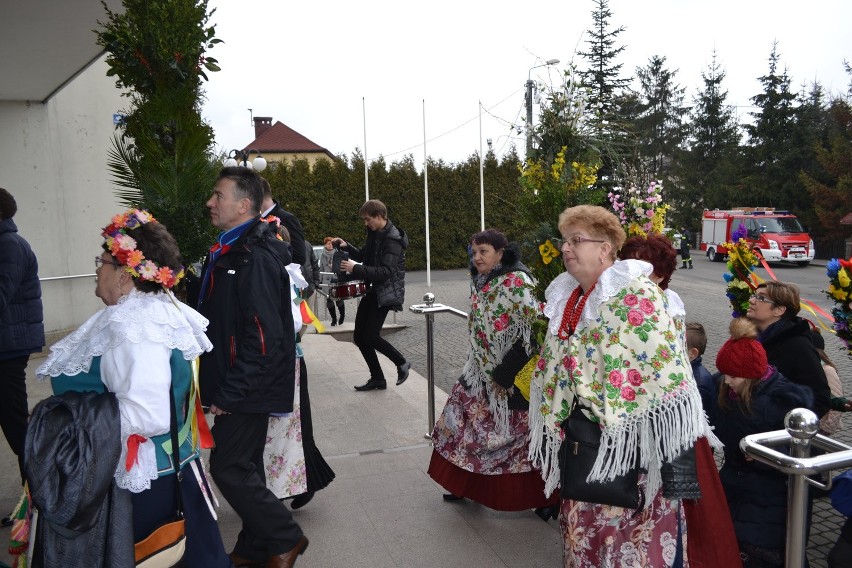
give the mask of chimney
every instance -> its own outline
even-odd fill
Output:
[[[272,126],[272,117],[254,117],[255,138],[258,138],[264,132]]]

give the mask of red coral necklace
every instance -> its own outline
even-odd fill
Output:
[[[575,288],[568,300],[565,307],[558,333],[558,337],[562,340],[567,340],[574,331],[583,311],[585,304],[596,285],[595,282],[584,295],[580,284]]]

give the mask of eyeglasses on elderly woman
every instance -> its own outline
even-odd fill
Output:
[[[561,249],[563,245],[567,245],[573,249],[583,243],[589,242],[596,243],[602,243],[606,242],[605,240],[588,238],[577,235],[564,239],[552,238],[551,241],[557,249]]]
[[[122,266],[121,264],[115,261],[106,260],[99,256],[94,257],[95,265],[96,269],[100,268],[103,264],[109,264],[115,266]]]
[[[756,294],[752,294],[749,298],[761,303],[775,304],[775,302],[768,297],[764,295]]]

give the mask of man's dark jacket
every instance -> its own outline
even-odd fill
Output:
[[[807,386],[813,391],[814,399],[812,410],[821,418],[831,407],[831,394],[821,362],[812,342],[809,322],[799,317],[792,319],[783,319],[771,325],[758,337],[766,352],[769,363],[774,366],[791,382]]]
[[[304,231],[299,220],[296,216],[282,208],[278,202],[274,202],[275,204],[269,214],[277,217],[281,220],[281,224],[286,227],[290,236],[290,245],[292,258],[291,262],[301,265],[304,265],[307,259],[305,251],[305,240]]]
[[[351,273],[357,278],[372,284],[373,290],[377,296],[378,306],[400,311],[404,300],[405,254],[409,241],[407,236],[403,230],[393,225],[388,219],[386,226],[380,231],[367,230],[367,238],[364,246],[361,250],[349,243],[346,249],[352,259],[364,263],[356,266]]]
[[[213,351],[201,355],[200,376],[202,400],[204,405],[214,404],[223,410],[233,413],[280,413],[292,411],[294,394],[295,343],[290,296],[290,281],[285,266],[291,262],[290,246],[276,238],[275,229],[267,223],[256,220],[211,267],[207,258],[201,271],[211,270],[205,295],[198,303],[200,312],[211,321],[206,333],[214,346]]]
[[[32,566],[83,568],[97,567],[120,568],[134,566],[132,505],[129,491],[118,488],[114,481],[114,473],[121,454],[120,419],[117,400],[114,393],[70,392],[57,396],[51,396],[35,406],[29,423],[26,440],[26,474],[33,502],[39,513]]]
[[[16,224],[11,218],[0,220],[0,353],[16,352],[22,356],[35,351],[45,345],[41,291],[38,275],[38,264],[35,256],[26,240],[19,236]]]

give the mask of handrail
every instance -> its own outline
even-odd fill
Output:
[[[96,277],[95,272],[90,274],[85,274],[71,275],[52,277],[43,277],[39,278],[39,282],[50,281],[54,281],[81,278]]]
[[[427,352],[427,384],[428,382],[427,432],[424,438],[431,439],[431,432],[434,427],[435,421],[435,388],[434,365],[434,353],[433,332],[434,314],[445,312],[467,319],[469,315],[465,312],[452,307],[441,304],[435,304],[435,295],[431,293],[426,293],[423,298],[425,304],[415,304],[410,306],[409,310],[413,313],[425,314],[426,318]]]
[[[826,490],[831,488],[832,480],[829,472],[827,483],[821,483],[807,476],[852,466],[852,447],[817,433],[819,421],[816,415],[808,409],[798,408],[788,412],[785,418],[785,430],[748,435],[740,441],[740,449],[749,456],[788,475],[788,501],[785,564],[788,568],[802,568],[805,564],[805,556],[807,525],[806,519],[808,494],[807,484]],[[810,457],[811,445],[829,453]],[[771,447],[789,445],[789,456]]]

